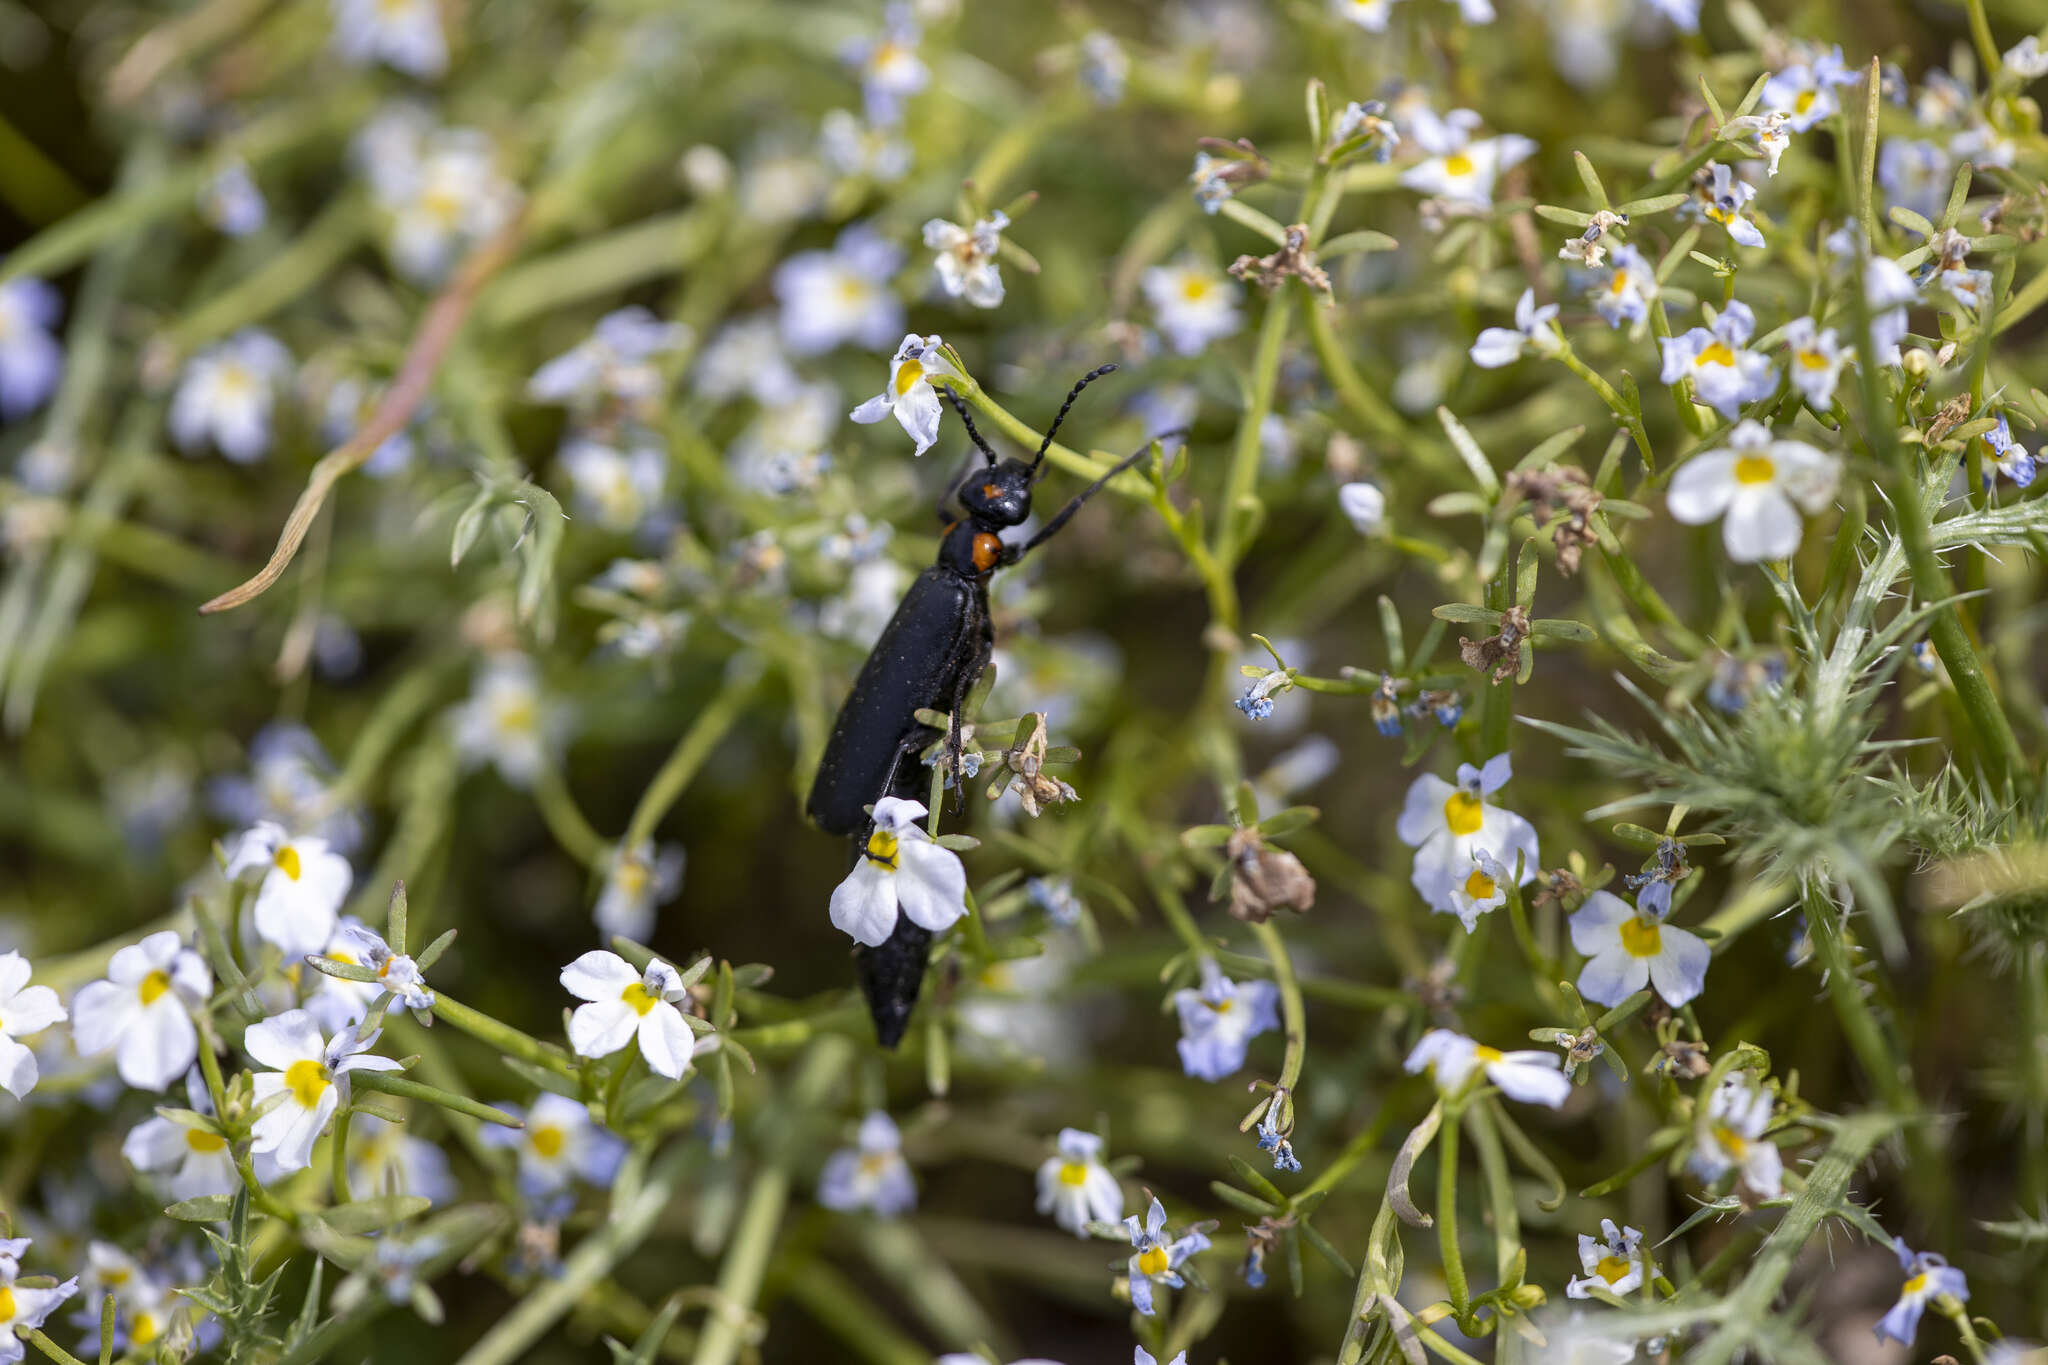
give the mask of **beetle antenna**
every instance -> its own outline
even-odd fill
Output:
[[[1116,370],[1118,366],[1112,363],[1097,368],[1084,375],[1072,388],[1047,431],[1030,467],[1035,474],[1042,464],[1057,432],[1081,392],[1092,382]]]
[[[1105,487],[1118,475],[1131,468],[1152,451],[1158,443],[1176,436],[1186,437],[1187,428],[1177,428],[1156,435],[1138,450],[1123,459],[1072,500],[1026,543],[1012,552],[1005,552],[1004,563],[1012,564],[1059,532],[1082,506]]]
[[[940,387],[939,391],[954,409],[963,423],[972,443],[985,456],[987,464],[992,466],[998,462],[998,456],[981,435],[975,425],[967,405],[951,387]]]

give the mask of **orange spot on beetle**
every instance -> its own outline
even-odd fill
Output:
[[[978,571],[990,572],[1000,560],[1002,543],[996,535],[986,532],[980,532],[975,535],[972,552],[973,562]]]

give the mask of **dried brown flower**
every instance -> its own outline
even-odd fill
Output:
[[[1308,230],[1305,224],[1295,224],[1286,228],[1284,245],[1266,257],[1242,255],[1228,268],[1231,275],[1268,291],[1275,289],[1288,277],[1300,278],[1309,288],[1327,293],[1331,292],[1331,282],[1326,272],[1317,264],[1314,252],[1307,247]]]
[[[1523,608],[1515,605],[1502,614],[1497,635],[1480,640],[1464,639],[1460,641],[1460,656],[1467,665],[1481,672],[1491,670],[1493,684],[1497,685],[1515,676],[1519,666],[1519,648],[1529,632],[1529,617]]]
[[[1317,885],[1297,857],[1288,851],[1267,846],[1255,827],[1243,827],[1233,832],[1224,847],[1231,866],[1229,910],[1233,917],[1248,923],[1265,923],[1275,910],[1284,908],[1300,913],[1312,909]]]
[[[1560,572],[1567,577],[1577,574],[1585,547],[1597,543],[1597,533],[1590,527],[1590,516],[1604,502],[1583,471],[1571,466],[1552,466],[1546,470],[1510,473],[1506,479],[1505,496],[1512,501],[1527,500],[1531,505],[1531,514],[1539,527],[1550,527]]]

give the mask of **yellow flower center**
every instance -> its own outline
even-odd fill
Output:
[[[1193,302],[1201,300],[1209,293],[1212,287],[1212,282],[1204,277],[1190,275],[1184,278],[1181,285],[1181,294],[1186,301]]]
[[[1232,1008],[1235,1000],[1227,997],[1220,1000],[1209,1000],[1205,998],[1203,1002],[1211,1011],[1219,1015],[1227,1014]]]
[[[1171,1265],[1169,1254],[1164,1247],[1155,1245],[1141,1252],[1138,1261],[1140,1272],[1147,1276],[1156,1276],[1167,1272]]]
[[[1480,831],[1483,819],[1483,804],[1479,796],[1461,790],[1456,792],[1446,801],[1443,809],[1448,828],[1455,836],[1466,836]]]
[[[1710,1125],[1710,1133],[1714,1139],[1736,1159],[1740,1160],[1746,1152],[1749,1142],[1724,1123],[1717,1122]]]
[[[1610,293],[1616,295],[1622,294],[1628,286],[1629,276],[1627,270],[1617,268],[1610,282],[1609,289]]]
[[[1476,869],[1468,876],[1464,885],[1464,891],[1467,896],[1475,901],[1488,899],[1496,894],[1497,886],[1495,880],[1482,870]]]
[[[878,828],[871,833],[866,846],[866,858],[892,871],[897,869],[899,842],[897,836],[886,829]]]
[[[1819,371],[1827,369],[1830,363],[1828,357],[1822,352],[1815,350],[1801,350],[1796,353],[1799,364],[1806,369]]]
[[[160,1335],[160,1329],[153,1314],[146,1311],[137,1312],[130,1326],[130,1338],[133,1345],[147,1345]]]
[[[1079,1188],[1085,1184],[1088,1176],[1088,1168],[1085,1163],[1071,1160],[1062,1163],[1058,1172],[1058,1177],[1061,1184],[1073,1188]]]
[[[1738,459],[1734,467],[1734,476],[1739,484],[1754,485],[1770,483],[1775,478],[1775,465],[1769,457],[1760,455],[1744,455]]]
[[[858,1158],[858,1167],[862,1174],[871,1177],[878,1177],[888,1165],[889,1153],[865,1153]]]
[[[1475,164],[1471,157],[1461,151],[1445,157],[1444,164],[1447,174],[1454,177],[1463,177],[1471,175],[1475,169]]]
[[[233,397],[247,392],[255,387],[254,377],[246,367],[236,362],[227,362],[222,365],[217,374],[217,381],[219,388],[224,396]]]
[[[1504,1060],[1504,1055],[1501,1050],[1485,1045],[1475,1045],[1475,1057],[1483,1063],[1494,1063]]]
[[[1911,1298],[1919,1295],[1925,1291],[1928,1277],[1924,1273],[1913,1276],[1902,1286],[1901,1297],[1906,1298]]]
[[[195,1128],[186,1130],[186,1139],[188,1147],[192,1152],[203,1154],[212,1154],[223,1150],[227,1145],[226,1139],[220,1135],[211,1131]]]
[[[152,1004],[171,987],[171,978],[167,972],[159,969],[150,972],[141,983],[138,992],[141,1003],[146,1006]]]
[[[642,982],[636,981],[625,988],[620,997],[640,1015],[645,1016],[658,1001],[657,997],[649,993]]]
[[[912,388],[925,377],[920,360],[910,359],[900,363],[897,367],[893,382],[893,388],[896,395],[900,397],[908,394]]]
[[[1596,1265],[1594,1272],[1597,1276],[1611,1285],[1618,1282],[1629,1274],[1632,1267],[1630,1261],[1620,1257],[1608,1256],[1602,1258]]]
[[[1661,926],[1653,919],[1639,915],[1619,925],[1619,936],[1626,953],[1637,958],[1654,958],[1661,952]]]
[[[1700,351],[1696,364],[1701,365],[1712,364],[1727,367],[1735,366],[1736,360],[1733,350],[1723,342],[1715,341]]]
[[[1800,92],[1795,99],[1795,113],[1803,115],[1808,112],[1816,101],[1818,94],[1817,90],[1809,89]]]
[[[621,890],[630,896],[637,897],[644,893],[650,883],[650,871],[645,863],[636,858],[627,858],[620,863],[616,873],[616,878]]]
[[[499,702],[494,711],[498,727],[502,731],[510,733],[529,733],[537,727],[538,715],[537,709],[532,699],[527,697],[520,697]]]
[[[7,1286],[0,1286],[0,1324],[11,1323],[17,1315],[17,1308],[12,1288]]]
[[[285,1072],[286,1085],[301,1106],[308,1109],[314,1109],[331,1082],[322,1062],[308,1059],[292,1063]]]
[[[289,880],[296,882],[302,875],[302,862],[299,853],[293,846],[287,844],[279,847],[276,851],[273,859],[275,866],[285,874]]]
[[[543,1159],[552,1160],[560,1155],[566,1143],[566,1134],[559,1126],[543,1125],[533,1129],[530,1134],[529,1141],[534,1151]]]

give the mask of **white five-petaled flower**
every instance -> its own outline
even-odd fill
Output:
[[[1611,269],[1606,280],[1594,288],[1592,298],[1596,311],[1613,327],[1619,328],[1624,322],[1634,325],[1647,320],[1649,302],[1658,296],[1660,287],[1654,266],[1632,244],[1614,247],[1611,262]]]
[[[996,211],[974,223],[970,229],[936,217],[924,223],[922,233],[925,246],[936,253],[935,268],[942,288],[949,297],[961,298],[977,308],[992,309],[1002,304],[1005,290],[997,262],[1002,233],[1011,223],[1006,213]]]
[[[371,183],[373,194],[387,219],[386,249],[399,273],[419,284],[441,279],[459,253],[495,234],[511,217],[520,202],[518,191],[500,172],[491,138],[476,129],[437,127],[431,115],[419,107],[400,104],[381,114],[358,135],[353,148]]]
[[[1836,87],[1855,83],[1863,73],[1846,68],[1841,50],[1838,46],[1811,61],[1794,64],[1772,75],[1765,83],[1759,102],[1764,109],[1784,113],[1793,132],[1804,133],[1837,112],[1840,106],[1834,92]]]
[[[844,61],[858,72],[867,116],[874,124],[888,126],[902,121],[904,100],[926,88],[931,73],[916,52],[922,35],[910,4],[898,2],[887,7],[883,33],[878,37],[863,37],[847,43],[841,51]]]
[[[277,822],[261,821],[240,836],[224,872],[232,880],[256,872],[259,884],[252,914],[255,931],[263,940],[281,949],[289,963],[325,949],[336,929],[339,912],[353,881],[349,860],[332,851],[325,840],[316,836],[290,836]]]
[[[817,1194],[819,1204],[844,1213],[867,1208],[881,1217],[893,1217],[915,1208],[918,1193],[901,1149],[899,1129],[886,1113],[874,1110],[865,1116],[860,1126],[855,1146],[836,1150],[829,1156],[821,1172]]]
[[[1451,912],[1457,915],[1468,933],[1476,928],[1478,917],[1505,904],[1512,876],[1492,853],[1482,846],[1471,851],[1471,870],[1451,884],[1449,895]]]
[[[546,762],[560,727],[556,715],[541,697],[536,669],[531,658],[517,654],[496,654],[479,666],[468,698],[454,712],[454,740],[466,767],[492,763],[507,782],[522,787],[530,784]]]
[[[569,1022],[569,1038],[576,1055],[592,1058],[607,1056],[626,1047],[637,1038],[641,1054],[655,1073],[679,1081],[691,1072],[696,1038],[676,1003],[690,998],[678,969],[658,958],[651,961],[643,974],[613,952],[596,949],[583,954],[560,973],[563,988],[587,1003],[576,1008]]]
[[[831,895],[830,922],[862,944],[873,948],[888,940],[901,914],[920,927],[935,933],[943,931],[965,915],[966,873],[960,857],[942,846],[917,822],[927,815],[927,807],[915,801],[887,796],[875,804],[872,829],[858,863]]]
[[[1565,343],[1554,321],[1560,309],[1556,304],[1536,305],[1533,288],[1526,288],[1516,303],[1514,328],[1488,327],[1481,332],[1470,350],[1472,362],[1482,368],[1500,368],[1519,360],[1526,349],[1532,349],[1540,355],[1553,355],[1562,350]]]
[[[1500,754],[1481,767],[1460,764],[1456,786],[1433,774],[1422,774],[1410,786],[1397,827],[1398,837],[1416,850],[1411,882],[1432,908],[1445,913],[1457,913],[1451,891],[1480,873],[1473,855],[1483,849],[1512,877],[1519,860],[1518,886],[1534,878],[1539,863],[1536,832],[1526,819],[1482,800],[1505,784],[1513,774],[1508,754]]]
[[[168,426],[179,449],[194,455],[209,442],[231,461],[246,464],[260,460],[269,450],[275,395],[285,383],[293,362],[287,348],[267,333],[252,327],[200,352],[187,363],[168,412]]]
[[[173,1199],[182,1200],[212,1194],[230,1194],[240,1185],[228,1139],[209,1127],[156,1115],[131,1129],[122,1143],[122,1156],[137,1170],[165,1177],[164,1184]],[[210,1098],[196,1070],[187,1074],[187,1092],[194,1112],[211,1113]]]
[[[784,354],[775,317],[765,311],[744,316],[722,326],[703,347],[694,369],[694,395],[716,401],[728,401],[745,393],[770,410],[784,403],[801,388],[802,382]]]
[[[1800,441],[1774,438],[1768,428],[1755,421],[1742,421],[1730,435],[1728,446],[1695,456],[1676,471],[1667,493],[1667,504],[1675,520],[1695,526],[1722,517],[1724,546],[1735,563],[1750,563],[1790,557],[1798,548],[1802,534],[1801,509],[1810,515],[1824,511],[1834,495],[1842,466],[1839,458]]]
[[[1734,243],[1759,249],[1766,244],[1763,234],[1749,215],[1748,208],[1756,193],[1755,188],[1735,175],[1734,170],[1724,163],[1714,162],[1707,168],[1711,178],[1697,203],[1701,216],[1724,225]]]
[[[1128,1261],[1128,1274],[1132,1306],[1140,1315],[1151,1316],[1154,1312],[1154,1284],[1180,1289],[1185,1282],[1178,1271],[1188,1258],[1210,1246],[1209,1238],[1199,1230],[1190,1230],[1177,1239],[1168,1239],[1166,1235],[1166,1213],[1161,1202],[1154,1197],[1142,1224],[1136,1214],[1124,1219],[1125,1228],[1134,1250]]]
[[[1578,1238],[1578,1251],[1585,1278],[1573,1277],[1566,1288],[1568,1297],[1576,1299],[1590,1298],[1596,1288],[1622,1298],[1641,1287],[1649,1268],[1648,1259],[1641,1246],[1643,1233],[1631,1227],[1618,1228],[1611,1219],[1602,1219],[1600,1240],[1581,1233]]]
[[[1762,354],[1746,348],[1754,329],[1754,314],[1746,304],[1732,299],[1714,319],[1712,329],[1695,326],[1679,337],[1661,339],[1662,363],[1660,382],[1669,385],[1690,377],[1698,400],[1731,419],[1738,417],[1743,404],[1770,396],[1777,386],[1770,360]]]
[[[62,300],[56,289],[40,279],[25,277],[0,283],[0,421],[14,421],[39,407],[55,388],[63,366],[63,350],[54,333],[62,313]]]
[[[1427,1031],[1405,1059],[1404,1069],[1414,1075],[1433,1067],[1437,1089],[1448,1096],[1461,1093],[1479,1072],[1511,1099],[1558,1109],[1570,1095],[1571,1084],[1555,1054],[1531,1050],[1503,1052],[1446,1029],[1438,1028]]]
[[[27,1238],[0,1239],[0,1365],[11,1365],[24,1359],[26,1350],[19,1332],[41,1327],[54,1310],[78,1291],[78,1281],[75,1276],[53,1287],[40,1288],[17,1284],[21,1260],[29,1251],[32,1241]]]
[[[1214,959],[1205,957],[1200,962],[1202,986],[1174,991],[1173,998],[1183,1035],[1177,1045],[1183,1069],[1191,1077],[1213,1082],[1228,1078],[1243,1066],[1250,1039],[1279,1027],[1278,988],[1273,982],[1263,980],[1235,983],[1223,975]]]
[[[645,521],[661,499],[667,463],[661,449],[645,438],[633,439],[626,448],[590,435],[577,435],[564,443],[557,457],[571,487],[572,505],[595,521],[605,531],[622,534],[633,531]]]
[[[1782,1195],[1782,1157],[1776,1145],[1762,1137],[1771,1120],[1776,1102],[1770,1092],[1761,1086],[1754,1086],[1738,1075],[1725,1080],[1708,1102],[1702,1131],[1691,1156],[1692,1169],[1705,1181],[1712,1183],[1731,1170],[1739,1170],[1741,1182],[1757,1199],[1775,1199]]]
[[[1574,948],[1589,959],[1576,985],[1582,997],[1611,1008],[1649,984],[1666,1004],[1675,1009],[1695,999],[1703,989],[1711,953],[1705,941],[1689,931],[1670,926],[1647,908],[1633,908],[1616,895],[1599,889],[1568,920]]]
[[[523,1129],[488,1126],[481,1133],[487,1145],[509,1149],[516,1152],[519,1188],[531,1199],[545,1199],[563,1193],[576,1179],[600,1188],[610,1186],[627,1149],[624,1141],[595,1122],[584,1104],[551,1092],[543,1092],[525,1112]],[[517,1105],[500,1106],[517,1113]]]
[[[890,287],[891,279],[904,263],[905,251],[864,222],[851,224],[839,234],[831,249],[801,252],[786,258],[774,273],[773,288],[781,305],[780,324],[784,346],[798,356],[818,355],[847,343],[878,351],[904,329],[904,306]]]
[[[310,1164],[312,1149],[338,1107],[349,1098],[349,1074],[357,1070],[400,1071],[399,1061],[368,1053],[379,1037],[377,1031],[363,1037],[353,1026],[324,1039],[318,1022],[304,1009],[293,1009],[249,1026],[242,1047],[255,1062],[273,1069],[252,1074],[253,1097],[258,1105],[278,1094],[286,1097],[253,1124],[251,1151],[272,1154],[283,1171],[300,1170]]]
[[[433,992],[427,988],[417,961],[409,954],[395,953],[383,937],[351,917],[340,925],[323,954],[336,960],[368,968],[378,974],[376,983],[358,983],[368,987],[373,994],[379,991],[389,992],[404,1007],[414,1010],[430,1010],[436,1001]]]
[[[17,1099],[25,1098],[38,1081],[38,1067],[33,1051],[19,1039],[37,1034],[68,1017],[55,991],[47,986],[29,984],[32,973],[31,963],[18,952],[0,953],[0,1085]]]
[[[1103,1141],[1098,1135],[1067,1127],[1058,1134],[1055,1154],[1040,1165],[1036,1175],[1036,1212],[1051,1215],[1057,1225],[1085,1238],[1090,1222],[1115,1223],[1123,1217],[1124,1199],[1120,1184],[1102,1163]]]
[[[628,404],[643,404],[660,397],[663,377],[656,358],[678,350],[688,340],[689,330],[680,323],[663,322],[645,307],[633,306],[610,312],[598,321],[592,334],[566,352],[543,364],[528,380],[525,394],[535,402],[564,404],[585,409],[594,408],[608,399]]]
[[[1785,329],[1784,336],[1789,356],[1788,372],[1792,384],[1816,411],[1825,412],[1830,409],[1843,366],[1852,353],[1840,345],[1834,328],[1819,328],[1811,316],[1794,319]]]
[[[1894,1237],[1892,1247],[1907,1278],[1898,1300],[1876,1325],[1873,1331],[1880,1340],[1889,1339],[1910,1347],[1917,1333],[1919,1322],[1929,1301],[1945,1294],[1961,1303],[1970,1299],[1967,1283],[1962,1272],[1950,1266],[1942,1256],[1934,1253],[1911,1251],[1903,1239]]]
[[[1207,264],[1186,258],[1173,264],[1148,268],[1141,277],[1141,287],[1155,314],[1157,326],[1170,346],[1181,355],[1199,354],[1210,342],[1235,334],[1243,324],[1239,305],[1243,293],[1238,284]]]
[[[115,1051],[118,1074],[129,1086],[160,1092],[186,1072],[197,1058],[198,1034],[189,1010],[203,1006],[212,989],[212,974],[198,954],[182,946],[177,932],[164,929],[112,954],[107,978],[81,987],[71,1002],[73,1039],[80,1056],[92,1057]]]
[[[621,936],[637,941],[646,941],[654,927],[656,908],[673,897],[681,886],[685,863],[684,849],[667,843],[657,851],[651,840],[644,840],[630,848],[622,846],[614,848],[604,884],[593,910],[593,919],[598,929],[607,936]]]
[[[333,44],[337,53],[350,65],[364,66],[380,61],[406,74],[425,79],[439,77],[447,68],[448,52],[437,0],[329,0],[334,19]]]
[[[1414,142],[1430,156],[1401,173],[1400,183],[1409,189],[1474,208],[1490,208],[1496,181],[1501,173],[1521,163],[1537,150],[1534,141],[1513,133],[1475,141],[1471,137],[1482,121],[1472,109],[1453,109],[1442,117],[1425,108],[1415,111],[1410,127]]]
[[[932,382],[933,376],[957,382],[963,377],[947,358],[939,335],[921,336],[905,334],[891,359],[888,383],[884,390],[860,404],[849,414],[854,422],[871,425],[893,416],[914,441],[913,456],[920,456],[937,441],[943,405]]]

